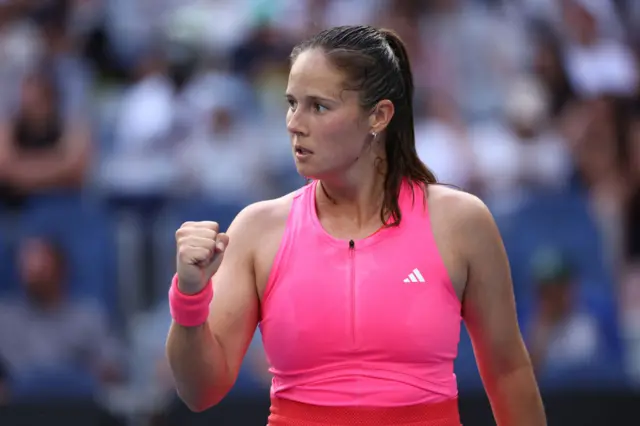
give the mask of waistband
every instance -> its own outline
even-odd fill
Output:
[[[318,426],[322,425],[345,426],[391,426],[395,425],[412,426],[461,426],[459,415],[457,398],[437,403],[416,405],[401,407],[332,407],[311,405],[285,399],[271,397],[271,412],[267,426]]]

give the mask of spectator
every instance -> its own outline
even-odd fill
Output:
[[[61,94],[59,98],[61,115],[66,118],[73,119],[86,118],[88,102],[88,87],[91,82],[90,74],[86,65],[77,53],[79,40],[72,36],[70,26],[73,22],[74,14],[74,8],[78,7],[73,0],[42,1],[35,5],[32,13],[33,19],[40,28],[41,36],[45,49],[43,53],[43,59],[48,62],[56,86]]]
[[[579,282],[577,272],[563,253],[555,249],[545,249],[535,254],[532,267],[537,290],[536,295],[537,309],[527,329],[529,348],[534,366],[541,375],[565,371],[584,371],[595,367],[597,363],[615,360],[615,349],[609,346],[605,328],[597,312],[592,312],[585,306],[579,302],[578,291]]]
[[[219,105],[211,109],[210,117],[200,131],[189,139],[182,154],[184,179],[202,196],[221,200],[244,203],[253,200],[260,199],[264,192],[263,186],[262,157],[256,154],[255,150],[259,148],[257,129],[250,127],[240,120],[239,112],[230,105]],[[234,170],[243,170],[242,175],[237,175]],[[246,154],[254,151],[253,155]]]
[[[113,144],[101,165],[100,184],[105,191],[116,215],[130,219],[131,227],[121,233],[134,237],[125,256],[130,263],[123,267],[130,271],[140,264],[142,276],[138,281],[142,288],[140,298],[133,296],[131,300],[137,300],[135,308],[147,307],[157,298],[155,277],[157,265],[163,262],[158,260],[159,253],[155,230],[161,215],[169,199],[177,190],[179,171],[174,158],[181,136],[176,131],[176,93],[174,85],[168,74],[168,64],[164,48],[149,45],[139,54],[137,63],[133,70],[134,83],[126,87],[117,111]],[[121,227],[128,223],[120,220]]]
[[[628,124],[626,120],[625,103],[618,99],[603,96],[596,99],[580,101],[579,111],[573,118],[577,123],[582,122],[583,129],[571,142],[575,167],[574,185],[580,190],[586,190],[589,196],[590,207],[605,243],[608,264],[615,268],[619,267],[622,254],[621,248],[624,243],[624,231],[623,227],[624,205],[629,188],[625,164],[627,160],[625,151],[628,132]]]
[[[536,37],[534,37],[535,42],[533,62],[533,71],[536,76],[544,86],[549,96],[550,100],[549,111],[552,118],[560,118],[565,110],[568,104],[575,100],[575,94],[568,77],[562,55],[562,49],[559,38],[549,29],[542,24],[537,29]]]
[[[112,151],[103,165],[102,183],[114,197],[138,198],[167,197],[176,175],[172,157],[176,141],[171,139],[171,132],[174,119],[173,103],[174,97],[174,88],[167,74],[167,64],[164,51],[154,48],[150,48],[141,53],[138,63],[134,70],[135,83],[126,88],[115,124],[115,138]]]
[[[564,57],[570,79],[573,86],[580,95],[586,97],[598,96],[604,94],[613,94],[619,96],[631,96],[638,86],[638,71],[633,53],[628,46],[623,43],[620,32],[621,26],[614,9],[611,0],[563,0],[562,5],[562,15],[568,37],[568,42],[565,48]]]
[[[453,99],[445,94],[433,93],[427,100],[426,117],[417,121],[415,130],[416,140],[416,149],[421,159],[430,166],[440,181],[448,184],[452,184],[468,190],[475,178],[474,160],[469,141],[468,130]]]
[[[20,103],[15,114],[0,122],[0,205],[5,207],[22,208],[31,196],[71,191],[76,192],[82,187],[92,151],[90,134],[85,122],[65,121],[60,109],[60,93],[51,76],[40,70],[25,77],[22,81]]]
[[[548,93],[536,78],[524,77],[508,86],[508,94],[505,109],[506,117],[504,121],[492,121],[475,126],[472,130],[472,146],[483,188],[481,193],[492,208],[499,214],[507,214],[513,212],[529,195],[532,190],[554,190],[562,187],[567,183],[571,170],[571,163],[566,143],[551,124],[549,111],[550,105]]]
[[[111,383],[122,379],[121,348],[112,334],[102,305],[86,300],[75,300],[69,297],[67,290],[69,270],[64,251],[56,242],[43,237],[23,240],[19,250],[19,270],[24,292],[23,296],[0,301],[0,357],[6,360],[11,383],[17,393],[24,394],[45,392],[53,395],[78,392],[85,393],[96,391],[92,384]],[[67,390],[66,385],[79,387]]]

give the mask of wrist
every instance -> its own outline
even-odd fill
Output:
[[[177,273],[172,280],[172,286],[174,281],[178,292],[182,295],[187,296],[195,296],[202,293],[206,291],[207,286],[213,284],[211,279],[206,282],[201,284],[200,287],[192,288],[193,286],[186,285],[182,284],[178,278]]]
[[[193,294],[189,294],[182,292],[179,286],[177,273],[173,278],[169,293],[169,304],[171,316],[176,323],[185,327],[196,327],[206,323],[209,313],[209,306],[213,297],[213,285],[211,280],[198,292]]]

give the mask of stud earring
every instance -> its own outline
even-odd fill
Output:
[[[374,140],[377,136],[377,133],[375,132],[371,132],[371,134]]]

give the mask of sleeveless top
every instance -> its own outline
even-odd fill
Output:
[[[424,191],[420,185],[403,184],[398,198],[403,220],[398,227],[385,227],[369,237],[356,241],[336,239],[324,230],[318,218],[315,201],[317,181],[295,192],[284,234],[268,280],[261,308],[260,330],[272,377],[271,398],[281,398],[321,406],[354,406],[393,407],[440,402],[457,398],[457,384],[453,369],[460,335],[461,306],[435,243]]]
[[[12,135],[14,148],[21,153],[36,153],[54,149],[60,144],[63,133],[63,127],[61,121],[58,117],[54,117],[46,122],[41,128],[37,128],[21,117],[17,117],[14,121]],[[0,180],[0,207],[6,207],[12,209],[20,209],[24,204],[28,195],[8,182]]]

